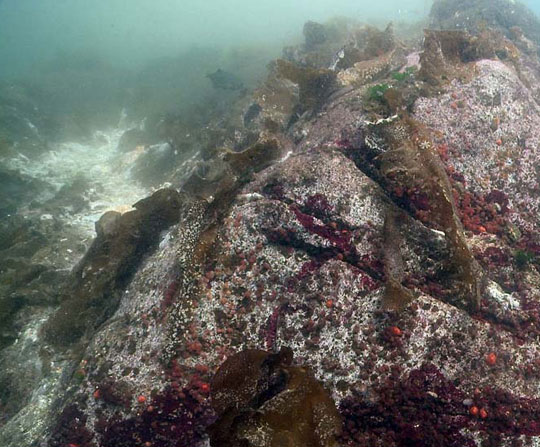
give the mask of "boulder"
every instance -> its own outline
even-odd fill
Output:
[[[492,30],[501,30],[508,38],[513,34],[512,28],[518,27],[524,34],[538,44],[540,40],[540,22],[534,13],[521,2],[502,0],[436,0],[433,5],[430,14],[432,26],[443,30],[467,30],[473,32],[477,32],[487,27]]]
[[[325,27],[321,24],[313,21],[309,21],[304,24],[303,30],[303,34],[305,39],[305,44],[307,49],[312,49],[316,46],[325,42],[328,38],[327,33]]]
[[[159,241],[161,231],[165,230],[179,219],[183,204],[183,197],[173,189],[161,189],[151,196],[136,203],[133,210],[121,215],[115,212],[107,212],[96,224],[97,236],[90,248],[73,272],[70,285],[62,292],[62,303],[60,307],[44,326],[44,334],[51,343],[62,346],[68,346],[76,342],[88,331],[96,327],[112,315],[118,306],[121,293],[145,255],[155,248]]]
[[[261,109],[249,124],[261,132],[260,141],[239,153],[232,149],[209,151],[181,193],[165,189],[135,205],[135,210],[122,215],[108,213],[97,224],[97,239],[72,275],[59,308],[45,326],[45,338],[58,352],[78,339],[78,355],[57,385],[60,395],[44,436],[49,446],[127,446],[137,442],[165,447],[215,445],[333,445],[336,433],[340,445],[430,446],[533,445],[540,438],[539,341],[540,330],[540,242],[537,232],[539,189],[536,162],[538,158],[538,59],[534,52],[523,51],[501,34],[428,30],[418,72],[397,73],[387,68],[344,89],[324,88],[318,81],[339,78],[343,71],[300,67],[290,60],[274,63],[271,79],[254,97]],[[298,102],[309,111],[290,119]],[[398,44],[375,32],[380,44]],[[263,98],[276,104],[275,114]]]

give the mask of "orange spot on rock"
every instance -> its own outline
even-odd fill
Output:
[[[487,355],[485,360],[488,365],[493,366],[496,364],[497,358],[496,354],[492,352]]]

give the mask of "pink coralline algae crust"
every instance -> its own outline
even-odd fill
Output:
[[[190,333],[196,334],[201,348],[195,352],[186,345],[180,359],[186,365],[205,364],[213,371],[230,351],[228,347],[263,347],[275,350],[284,345],[291,346],[298,361],[309,365],[334,393],[337,401],[346,403],[364,388],[374,418],[353,422],[363,429],[351,427],[345,403],[341,408],[346,419],[345,436],[350,446],[377,445],[374,439],[389,439],[388,445],[414,445],[395,438],[400,430],[414,439],[423,431],[415,427],[414,421],[419,422],[435,445],[473,445],[477,440],[530,434],[526,422],[537,415],[534,400],[539,397],[535,387],[537,348],[529,337],[518,341],[508,327],[520,321],[511,319],[517,312],[502,312],[500,304],[487,296],[483,302],[484,314],[472,316],[445,303],[447,292],[434,275],[431,282],[424,282],[419,275],[426,270],[421,260],[431,257],[417,235],[405,236],[403,253],[411,287],[425,293],[399,316],[381,310],[383,268],[379,260],[385,202],[377,199],[380,192],[376,185],[343,156],[331,150],[312,151],[308,154],[298,155],[258,175],[246,192],[261,192],[263,197],[255,201],[234,206],[219,236],[221,251],[210,275],[206,274],[204,296],[192,311]],[[511,395],[518,406],[526,403],[522,396],[531,396],[530,407],[513,426],[514,433],[494,430],[497,398]],[[481,253],[498,268],[507,268],[505,255],[487,245]],[[465,399],[471,399],[488,413],[487,419],[471,418]],[[500,361],[492,368],[484,362],[484,355],[491,351],[499,353]],[[425,239],[437,237],[431,231],[417,227]],[[474,394],[490,386],[502,392]],[[428,392],[447,394],[441,403]],[[393,419],[400,411],[413,422]],[[503,352],[513,353],[518,342],[522,354],[505,356]],[[386,402],[386,394],[378,395],[377,390],[386,390],[393,407]],[[427,376],[425,389],[418,382],[423,374]],[[394,326],[401,330],[399,337],[389,329]],[[355,405],[368,405],[360,399]],[[423,413],[426,404],[431,413]],[[415,410],[421,415],[415,420]],[[370,438],[373,444],[363,442]]]
[[[451,282],[443,266],[450,252],[443,233],[429,227],[429,201],[421,188],[384,190],[370,172],[362,172],[353,161],[372,155],[362,142],[361,92],[355,90],[346,92],[304,125],[298,152],[260,172],[238,192],[247,200],[236,200],[218,226],[210,260],[190,271],[192,284],[162,272],[181,271],[173,262],[187,251],[178,240],[192,233],[191,225],[177,226],[169,249],[155,254],[124,298],[121,310],[131,318],[118,318],[97,337],[87,380],[84,385],[89,412],[71,408],[62,420],[69,430],[59,428],[57,447],[75,443],[80,447],[109,446],[193,447],[205,442],[205,429],[214,419],[207,399],[209,378],[229,356],[245,349],[277,350],[290,346],[296,363],[308,366],[331,393],[344,419],[342,442],[344,446],[426,447],[535,446],[540,436],[540,346],[540,279],[535,265],[527,265],[528,255],[540,255],[536,218],[540,207],[535,162],[540,141],[540,108],[515,71],[499,61],[479,61],[475,78],[467,84],[455,79],[441,95],[417,99],[413,116],[429,128],[453,188],[456,207],[464,227],[467,243],[486,276],[480,309],[475,312],[453,306]],[[398,267],[403,270],[403,283],[414,295],[414,300],[399,313],[384,311],[384,223],[389,210],[399,212]],[[94,371],[102,367],[112,381],[121,379],[131,384],[129,398],[91,399],[91,394],[102,381]],[[522,267],[515,268],[518,251],[526,252]],[[147,396],[144,403],[136,401],[139,395]]]
[[[388,447],[405,447],[409,446],[428,447],[434,446],[447,447],[473,447],[477,445],[471,433],[477,431],[485,434],[488,445],[499,445],[503,438],[514,439],[513,445],[527,445],[514,438],[521,436],[540,436],[540,399],[518,399],[507,392],[487,387],[482,390],[477,389],[470,396],[465,393],[454,383],[450,381],[432,364],[424,364],[418,369],[411,371],[405,379],[401,379],[400,367],[394,367],[385,383],[380,387],[367,393],[357,393],[344,399],[340,405],[340,410],[345,419],[343,441],[345,445],[384,445]],[[475,416],[469,409],[473,407],[480,409],[478,413],[487,417]]]
[[[170,387],[150,400],[137,416],[126,419],[112,417],[108,420],[98,420],[96,428],[101,437],[100,447],[128,447],[149,445],[153,447],[164,447],[191,446],[195,445],[205,438],[206,428],[216,419],[207,399],[208,392],[204,393],[196,387],[186,388],[181,390]]]
[[[535,168],[540,140],[540,109],[531,92],[523,83],[516,72],[500,61],[482,60],[476,63],[478,74],[471,82],[464,84],[455,79],[446,92],[434,98],[420,98],[415,105],[415,117],[433,129],[443,160],[464,179],[467,191],[463,200],[480,198],[481,202],[499,204],[499,213],[508,214],[508,219],[524,231],[533,231],[540,204],[539,186]],[[460,105],[458,109],[450,107],[457,99]],[[472,223],[477,226],[488,222]]]
[[[291,210],[293,211],[301,225],[311,233],[315,234],[327,240],[342,252],[347,254],[355,255],[355,251],[354,246],[351,245],[349,232],[346,230],[335,229],[328,226],[322,225],[315,223],[315,217],[302,212],[295,206],[291,206]]]
[[[62,447],[72,445],[76,445],[80,447],[95,447],[94,440],[95,436],[86,426],[87,416],[78,408],[76,404],[71,404],[64,408],[57,421],[54,433],[48,444],[51,447]]]

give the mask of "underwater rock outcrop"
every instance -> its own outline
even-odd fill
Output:
[[[38,99],[43,100],[31,85],[20,85],[12,82],[0,81],[0,157],[21,154],[30,157],[34,157],[50,149],[48,141],[57,135],[59,123],[54,118],[51,113],[45,113],[41,108],[42,103]],[[17,149],[13,148],[14,144]]]
[[[43,328],[45,337],[53,344],[62,346],[77,342],[87,331],[96,327],[112,315],[118,306],[121,293],[145,255],[157,246],[161,230],[165,230],[179,219],[183,204],[183,196],[173,189],[161,189],[151,196],[134,204],[134,210],[123,214],[113,211],[104,214],[96,224],[97,237],[90,248],[72,274],[71,283],[62,294],[60,308],[49,319]]]
[[[537,43],[540,42],[540,21],[524,4],[518,1],[498,0],[435,0],[430,14],[431,20],[431,25],[435,28],[446,30],[465,30],[475,33],[487,29],[503,32],[507,37],[511,37],[513,28],[517,27],[523,31],[527,37]]]
[[[324,25],[313,21],[309,21],[304,24],[303,31],[305,42],[306,49],[311,50],[315,48],[318,45],[325,43],[328,38],[327,32]]]
[[[13,170],[7,169],[2,167],[0,170],[0,180],[2,187],[0,194],[0,218],[6,218],[16,213],[21,204],[29,201],[40,194],[50,186],[35,179],[31,178]],[[0,238],[4,238],[3,234]],[[0,246],[3,245],[0,241]]]
[[[77,444],[81,447],[149,445],[155,447],[215,445],[335,445],[334,433],[342,445],[429,446],[533,445],[540,438],[540,347],[537,340],[540,333],[540,241],[537,234],[539,190],[536,162],[540,145],[540,114],[535,86],[540,81],[536,52],[524,52],[501,34],[427,30],[423,55],[382,31],[372,32],[374,47],[358,44],[355,62],[334,69],[301,65],[294,58],[274,64],[267,83],[235,109],[237,137],[216,125],[203,159],[180,193],[169,188],[125,214],[106,213],[97,224],[98,239],[70,278],[74,281],[44,331],[53,345],[82,336],[76,360],[63,378],[65,387],[43,437],[51,447]],[[359,61],[377,65],[378,58],[400,49],[404,60],[341,90],[333,83]],[[313,51],[336,42],[328,27],[326,41],[313,44]]]

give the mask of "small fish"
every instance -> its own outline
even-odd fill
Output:
[[[241,90],[245,87],[242,82],[238,77],[231,73],[223,70],[219,69],[213,73],[206,75],[211,80],[213,87],[217,89],[232,90]]]

